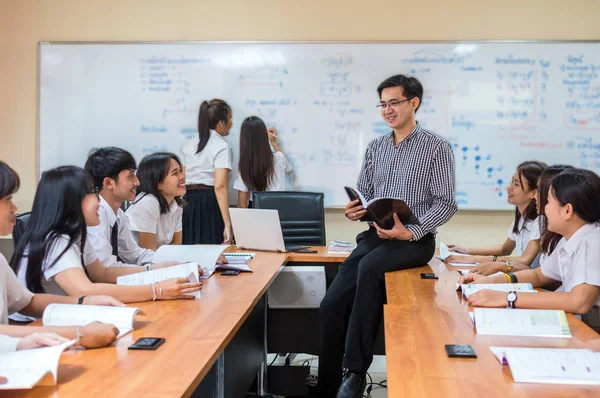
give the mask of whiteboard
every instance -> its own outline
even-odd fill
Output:
[[[234,167],[230,181],[231,186],[237,174],[239,127],[246,116],[257,115],[279,131],[282,146],[294,167],[294,173],[288,177],[287,190],[324,191],[326,207],[344,206],[347,200],[343,185],[355,186],[366,147],[370,141],[390,131],[377,110],[377,85],[389,76],[400,73],[418,77],[426,90],[416,118],[423,126],[446,137],[454,148],[457,170],[457,201],[461,209],[509,209],[505,190],[516,167],[522,161],[535,159],[551,163],[566,163],[600,172],[600,43],[590,42],[494,42],[358,43],[260,43],[204,42],[192,43],[40,43],[39,142],[40,172],[65,163],[83,166],[91,148],[112,145],[130,150],[139,162],[144,155],[158,150],[179,153],[184,142],[197,139],[197,113],[201,100],[222,98],[232,105],[234,125],[228,140],[234,152]],[[230,202],[236,203],[234,190]]]

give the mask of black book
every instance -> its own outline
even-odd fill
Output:
[[[375,222],[381,229],[392,229],[394,226],[393,214],[396,213],[400,221],[405,225],[421,225],[418,219],[413,213],[406,203],[403,199],[393,198],[376,198],[367,202],[359,191],[349,187],[344,187],[351,201],[359,200],[367,212],[359,221],[368,221]]]

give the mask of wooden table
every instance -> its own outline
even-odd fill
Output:
[[[508,366],[501,366],[488,347],[493,346],[559,347],[575,347],[582,343],[600,336],[573,315],[567,315],[573,339],[530,338],[477,335],[473,324],[468,314],[469,307],[467,302],[455,289],[460,275],[454,268],[434,259],[428,266],[385,274],[388,304],[384,306],[386,348],[389,397],[596,397],[600,396],[600,387],[532,384],[514,382]],[[478,355],[477,359],[447,358],[444,344],[471,344]],[[436,272],[440,280],[421,280],[419,274],[423,272]]]

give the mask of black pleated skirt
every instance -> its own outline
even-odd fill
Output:
[[[223,234],[225,226],[218,204],[214,189],[201,189],[197,190],[188,191],[185,197],[187,204],[183,211],[182,222],[183,225],[182,238],[182,244],[221,244],[224,239]]]

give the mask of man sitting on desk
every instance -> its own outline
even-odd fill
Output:
[[[366,384],[365,374],[373,359],[373,347],[382,318],[385,299],[384,273],[425,265],[434,255],[436,228],[448,221],[456,211],[454,161],[452,149],[444,138],[421,127],[415,120],[415,114],[421,103],[423,88],[417,79],[396,74],[378,86],[381,114],[393,132],[372,141],[367,148],[357,187],[367,201],[379,197],[398,198],[404,200],[419,220],[420,225],[403,225],[394,214],[395,226],[385,231],[375,224],[357,236],[357,247],[339,267],[339,271],[320,306],[319,317],[320,330],[319,389],[321,398],[347,398],[362,397]],[[367,213],[357,199],[345,206],[346,217],[353,221],[360,219]],[[342,367],[348,370],[342,382]]]

